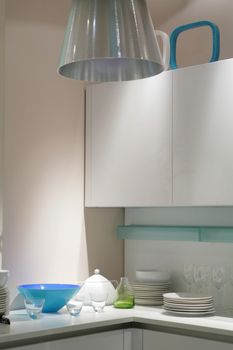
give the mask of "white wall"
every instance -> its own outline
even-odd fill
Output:
[[[70,5],[70,1],[7,0],[6,6],[5,93],[4,193],[4,226],[3,249],[3,267],[10,270],[9,284],[14,296],[16,285],[23,283],[50,282],[66,282],[70,283],[85,279],[88,275],[88,268],[83,207],[84,157],[84,83],[59,77],[56,71],[66,20]]]

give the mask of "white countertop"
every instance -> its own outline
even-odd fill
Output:
[[[103,313],[95,313],[91,307],[84,307],[81,313],[78,317],[73,317],[68,314],[64,308],[60,313],[52,314],[42,314],[39,320],[30,320],[24,310],[14,311],[10,313],[11,325],[0,325],[0,346],[9,342],[26,341],[34,341],[38,338],[43,338],[48,341],[53,336],[59,335],[66,337],[75,332],[78,334],[83,331],[93,332],[97,328],[102,328],[112,326],[122,325],[133,322],[139,323],[146,327],[146,326],[163,328],[181,332],[190,331],[197,332],[201,335],[216,338],[216,336],[225,337],[233,341],[233,318],[216,316],[202,317],[179,317],[166,314],[163,309],[156,307],[150,307],[136,306],[132,309],[116,309],[111,306],[107,306]]]

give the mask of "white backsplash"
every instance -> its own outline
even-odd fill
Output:
[[[225,309],[233,308],[233,244],[208,243],[190,242],[174,242],[143,240],[125,240],[125,274],[131,282],[135,280],[135,273],[136,269],[154,269],[170,271],[172,275],[172,290],[177,291],[182,291],[201,292],[211,294],[214,296],[217,308],[221,306]],[[225,278],[222,287],[218,290],[214,284],[213,279],[213,275],[216,271],[221,274],[223,271]],[[201,267],[207,271],[207,280],[199,286],[197,275]],[[191,272],[190,284],[185,280],[184,269],[190,268]],[[195,278],[194,271],[196,272]]]
[[[202,292],[214,295],[216,307],[221,308],[221,312],[228,313],[233,316],[233,243],[215,243],[193,242],[178,242],[147,240],[125,240],[125,274],[131,281],[135,280],[135,273],[136,269],[155,269],[169,271],[172,273],[172,289],[175,291],[183,291]],[[232,225],[232,217],[230,214],[233,208],[227,208],[228,214],[222,210],[218,211],[213,207],[214,224],[210,216],[204,217],[205,210],[198,208],[199,212],[197,216],[194,209],[190,219],[185,218],[183,223],[177,215],[173,215],[172,222],[178,225],[198,225],[197,222],[200,221],[202,225],[224,225]],[[160,215],[152,210],[142,209],[142,213],[139,209],[126,209],[125,224],[148,224],[167,225],[172,223],[166,222],[165,213],[166,209],[159,211]],[[201,269],[208,273],[204,283],[199,283],[198,276]],[[216,289],[216,279],[221,276],[222,271],[225,279],[221,288]],[[185,268],[191,270],[191,278],[189,283],[185,280],[184,271]],[[224,215],[228,217],[227,222],[221,219]],[[167,219],[171,221],[171,216]],[[215,278],[212,277],[215,273]],[[157,219],[161,217],[160,221]]]

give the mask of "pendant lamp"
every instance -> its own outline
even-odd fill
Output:
[[[111,81],[124,81],[145,78],[158,74],[164,70],[164,66],[154,29],[147,5],[145,0],[73,0],[71,11],[69,17],[64,39],[58,70],[59,74],[72,79],[88,81],[106,82]]]

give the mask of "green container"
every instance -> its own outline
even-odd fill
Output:
[[[128,278],[126,277],[121,277],[120,283],[116,290],[117,294],[117,297],[114,303],[114,307],[116,308],[120,308],[124,309],[133,308],[135,304],[134,292],[128,281]]]

